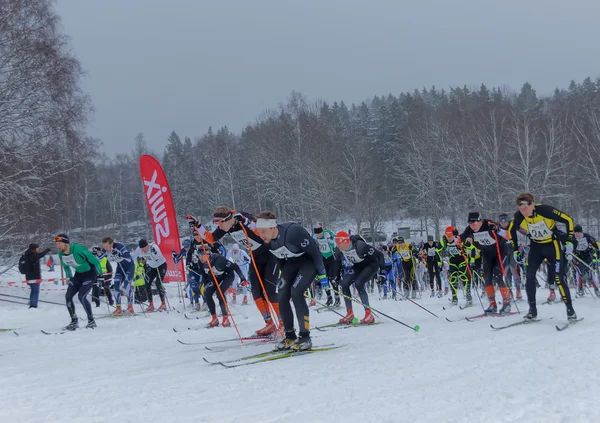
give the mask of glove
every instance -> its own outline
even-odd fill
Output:
[[[245,280],[241,282],[241,286],[244,287],[248,286],[249,284],[250,283],[246,280]]]
[[[200,226],[200,224],[197,219],[190,215],[187,216],[188,225],[192,228]]]
[[[174,250],[172,252],[172,257],[175,264],[178,264],[181,259],[181,255]]]
[[[238,223],[242,223],[247,226],[248,222],[247,218],[240,213],[238,212],[236,212],[233,216],[234,220]]]
[[[573,246],[572,242],[568,241],[567,241],[565,245],[565,254],[566,256],[570,256],[573,252]]]
[[[321,275],[317,275],[317,280],[321,285],[322,288],[325,288],[329,286],[329,281],[328,283],[327,275],[323,274],[319,274]]]
[[[517,263],[521,263],[522,260],[520,251],[514,251],[513,254],[514,259]]]

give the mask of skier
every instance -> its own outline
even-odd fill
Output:
[[[25,278],[29,282],[28,284],[30,288],[29,308],[37,308],[39,299],[40,285],[38,282],[41,278],[40,260],[50,252],[49,247],[40,253],[38,244],[32,243],[25,252],[24,255],[26,261]]]
[[[247,294],[248,290],[247,285],[248,285],[247,278],[248,270],[251,260],[247,253],[240,249],[238,244],[233,244],[231,250],[227,252],[227,259],[233,262],[239,266],[242,272],[245,277],[242,279],[236,277],[233,282],[231,288],[229,288],[233,296],[232,301],[233,304],[236,304],[236,298],[237,294],[238,284],[241,284],[243,291],[243,299],[242,303],[243,305],[247,304]]]
[[[102,245],[104,252],[100,255],[100,259],[106,257],[110,261],[117,262],[117,268],[113,276],[113,280],[116,308],[112,315],[118,316],[122,316],[121,301],[121,288],[125,289],[128,305],[127,310],[132,316],[134,313],[133,305],[134,299],[134,295],[131,287],[135,268],[134,262],[127,248],[121,242],[116,242],[110,237],[105,237],[102,241]],[[121,287],[121,282],[124,285]]]
[[[414,300],[417,296],[417,285],[415,277],[416,270],[415,261],[415,256],[417,252],[416,248],[411,244],[406,243],[403,237],[397,237],[396,242],[395,249],[401,259],[402,265],[404,285],[404,298],[408,298],[412,291],[412,297]]]
[[[133,283],[134,287],[134,296],[136,304],[142,304],[147,301],[147,297],[145,288],[146,268],[145,262],[144,258],[140,256],[136,258]]]
[[[205,252],[199,252],[199,260],[203,267],[204,277],[206,281],[205,286],[205,299],[212,319],[207,326],[209,328],[219,326],[219,321],[216,312],[216,308],[213,295],[217,293],[223,318],[222,323],[223,328],[231,325],[227,311],[225,293],[232,283],[236,274],[245,283],[245,277],[238,265],[228,260],[222,255],[207,251]]]
[[[369,324],[374,322],[374,317],[369,308],[369,299],[365,287],[366,283],[378,273],[379,278],[385,279],[385,263],[383,254],[372,246],[368,244],[358,235],[350,236],[346,231],[340,231],[335,236],[336,247],[343,255],[349,265],[351,266],[341,283],[344,300],[347,311],[346,316],[340,319],[339,323],[348,324],[353,322],[354,317],[351,299],[350,287],[353,283],[358,293],[359,297],[365,308],[365,317],[359,322],[363,324]]]
[[[561,275],[560,266],[563,255],[562,249],[555,235],[556,222],[564,223],[567,228],[567,241],[565,245],[565,251],[567,255],[573,253],[573,246],[572,242],[574,229],[573,219],[550,205],[535,204],[534,197],[531,193],[522,193],[515,199],[520,211],[515,212],[513,220],[509,227],[515,258],[517,253],[517,231],[521,227],[528,231],[531,242],[528,257],[528,263],[526,279],[526,289],[529,305],[529,311],[523,318],[530,320],[537,318],[536,297],[536,272],[545,258],[548,262],[548,280],[556,282],[566,307],[568,320],[576,320],[577,316],[573,308],[569,287]]]
[[[596,296],[600,296],[600,292],[593,278],[593,274],[590,270],[593,264],[594,257],[598,250],[597,249],[596,240],[588,234],[583,232],[581,225],[577,224],[574,228],[574,259],[572,262],[574,265],[578,274],[578,287],[577,296],[582,297],[584,294],[584,290],[583,285],[590,282],[594,288]]]
[[[152,283],[155,282],[161,302],[158,310],[162,311],[166,311],[165,294],[163,283],[167,269],[167,265],[166,260],[159,248],[155,243],[149,243],[144,239],[139,240],[138,247],[134,253],[136,257],[143,256],[146,262],[147,269],[145,281],[146,291],[148,298],[148,306],[146,309],[147,312],[151,312],[155,311],[153,300],[152,287]]]
[[[338,293],[339,289],[338,285],[339,281],[339,276],[341,264],[340,258],[335,253],[334,233],[329,230],[324,230],[322,224],[316,224],[313,228],[313,237],[316,241],[323,258],[324,265],[327,273],[329,283],[330,283],[334,291],[335,301],[333,300],[330,287],[325,290],[327,296],[326,305],[336,307],[340,306],[340,297]]]
[[[91,304],[87,298],[87,295],[90,291],[97,277],[101,270],[100,264],[97,258],[81,244],[75,244],[71,245],[68,235],[64,234],[59,234],[54,238],[58,252],[59,260],[65,272],[66,277],[70,279],[65,298],[68,311],[72,321],[63,329],[73,331],[79,327],[78,318],[73,301],[73,297],[77,294],[80,301],[87,315],[88,321],[86,328],[93,328],[97,327],[94,318]]]
[[[280,350],[291,349],[295,351],[311,350],[312,346],[310,331],[309,310],[304,296],[305,292],[316,277],[323,288],[328,287],[328,280],[321,253],[314,238],[299,224],[291,222],[277,224],[276,217],[273,213],[266,211],[258,214],[256,225],[259,236],[268,246],[273,256],[280,260],[281,272],[281,283],[279,287],[279,306],[284,327],[285,337],[276,348]],[[297,337],[294,326],[294,318],[289,299],[293,302],[299,327],[299,332]]]
[[[489,301],[489,306],[485,311],[486,314],[493,314],[498,312],[498,309],[495,297],[495,291],[494,284],[497,284],[501,293],[503,303],[502,307],[499,311],[500,314],[507,314],[511,312],[510,298],[510,294],[503,277],[502,268],[506,256],[505,243],[504,237],[498,237],[496,233],[497,229],[496,224],[489,220],[483,218],[479,212],[475,211],[468,213],[468,220],[469,224],[459,237],[472,244],[481,251],[483,266],[483,278],[485,286],[485,291]]]
[[[458,302],[457,294],[459,281],[466,287],[466,296],[467,306],[472,305],[472,298],[470,290],[468,271],[467,268],[468,264],[466,255],[462,248],[459,238],[455,235],[456,231],[452,226],[447,226],[444,236],[440,240],[441,250],[448,259],[448,281],[451,288],[452,304],[457,306]]]
[[[100,305],[100,298],[101,292],[104,292],[110,305],[113,306],[114,302],[111,290],[110,289],[113,269],[111,264],[106,257],[99,258],[102,254],[102,249],[96,245],[92,247],[92,254],[98,258],[101,266],[101,274],[97,277],[96,282],[92,288],[92,299],[98,308]]]
[[[219,226],[212,233],[207,231],[201,224],[197,223],[198,228],[204,239],[211,243],[219,240],[226,234],[230,235],[236,243],[249,250],[253,262],[249,272],[251,290],[255,303],[265,322],[265,327],[256,331],[257,335],[262,336],[269,335],[276,331],[276,325],[272,319],[280,320],[279,306],[276,292],[278,281],[279,269],[277,268],[278,262],[275,256],[269,252],[269,247],[256,232],[256,225],[254,217],[248,213],[239,213],[226,206],[218,206],[213,214],[213,222]],[[273,307],[274,317],[269,309],[269,303]]]
[[[434,241],[434,237],[428,234],[427,241],[422,247],[422,251],[425,256],[425,261],[429,277],[431,293],[429,297],[435,297],[435,291],[434,278],[437,282],[438,294],[437,293],[438,298],[442,298],[442,286],[439,263],[441,262],[441,258],[439,252],[440,247],[438,243]]]

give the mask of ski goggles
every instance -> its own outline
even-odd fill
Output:
[[[519,208],[524,208],[529,206],[534,203],[527,201],[520,201],[519,206]]]
[[[228,213],[227,215],[223,216],[213,216],[212,221],[212,222],[216,224],[227,221],[228,220],[232,218],[232,213]]]

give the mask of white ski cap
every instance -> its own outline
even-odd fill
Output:
[[[256,228],[261,229],[269,228],[273,228],[277,226],[277,222],[276,219],[270,219],[258,218],[256,224]]]

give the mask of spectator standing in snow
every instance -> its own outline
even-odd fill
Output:
[[[33,280],[33,281],[41,279],[41,271],[40,260],[51,251],[49,248],[40,253],[38,244],[32,243],[24,254],[27,259],[27,267],[25,275],[26,280]],[[30,295],[30,303],[29,308],[37,308],[38,304],[40,288],[40,283],[33,282],[29,284],[31,290]]]

